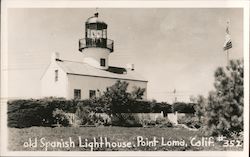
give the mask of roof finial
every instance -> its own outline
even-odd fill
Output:
[[[97,17],[98,17],[99,12],[98,14],[98,8],[96,8],[96,13],[94,14],[96,18]]]
[[[231,34],[229,32],[230,20],[231,19],[227,19],[226,26],[226,34]]]

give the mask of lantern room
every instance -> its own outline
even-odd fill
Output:
[[[95,13],[93,17],[88,18],[86,22],[85,23],[85,38],[79,40],[79,51],[83,52],[83,49],[88,48],[102,48],[109,49],[111,53],[112,51],[113,53],[113,40],[107,39],[107,24],[99,19],[98,17],[98,13]]]

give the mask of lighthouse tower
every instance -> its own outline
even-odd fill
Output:
[[[98,13],[95,13],[93,17],[88,18],[86,22],[85,23],[85,38],[79,40],[79,51],[83,53],[84,57],[83,61],[88,64],[99,69],[104,69],[104,70],[108,69],[109,65],[109,54],[113,52],[113,47],[114,43],[113,40],[108,39],[107,36],[107,24],[98,18]]]
[[[57,97],[63,97],[67,99],[88,99],[101,96],[103,92],[105,92],[107,88],[115,84],[118,80],[125,81],[129,83],[128,88],[128,92],[132,92],[135,87],[143,88],[147,89],[147,80],[142,77],[134,70],[134,67],[131,63],[127,68],[114,66],[109,65],[109,56],[113,51],[113,40],[109,40],[107,37],[107,24],[98,18],[98,12],[92,17],[88,18],[85,23],[85,34],[83,38],[79,40],[79,51],[83,54],[83,59],[81,62],[77,61],[72,61],[65,59],[60,58],[59,54],[57,53],[52,56],[51,61],[47,69],[43,75],[41,79],[41,90],[42,97],[48,97],[52,96]],[[146,98],[146,89],[143,97]]]

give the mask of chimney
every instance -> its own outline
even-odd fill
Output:
[[[98,17],[99,13],[97,12],[93,15],[96,17]]]
[[[51,57],[51,61],[61,60],[58,58],[60,58],[60,54],[57,52],[53,52],[55,53],[52,53]]]
[[[127,64],[126,66],[128,70],[134,71],[135,69],[135,68],[134,64]]]

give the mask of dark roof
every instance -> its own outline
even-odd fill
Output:
[[[88,18],[86,22],[87,24],[94,23],[100,23],[107,24],[105,22],[98,17],[98,13],[95,13],[95,15],[91,17]]]
[[[107,70],[109,72],[118,74],[122,74],[127,73],[127,70],[126,69],[121,67],[117,67],[109,66]]]

